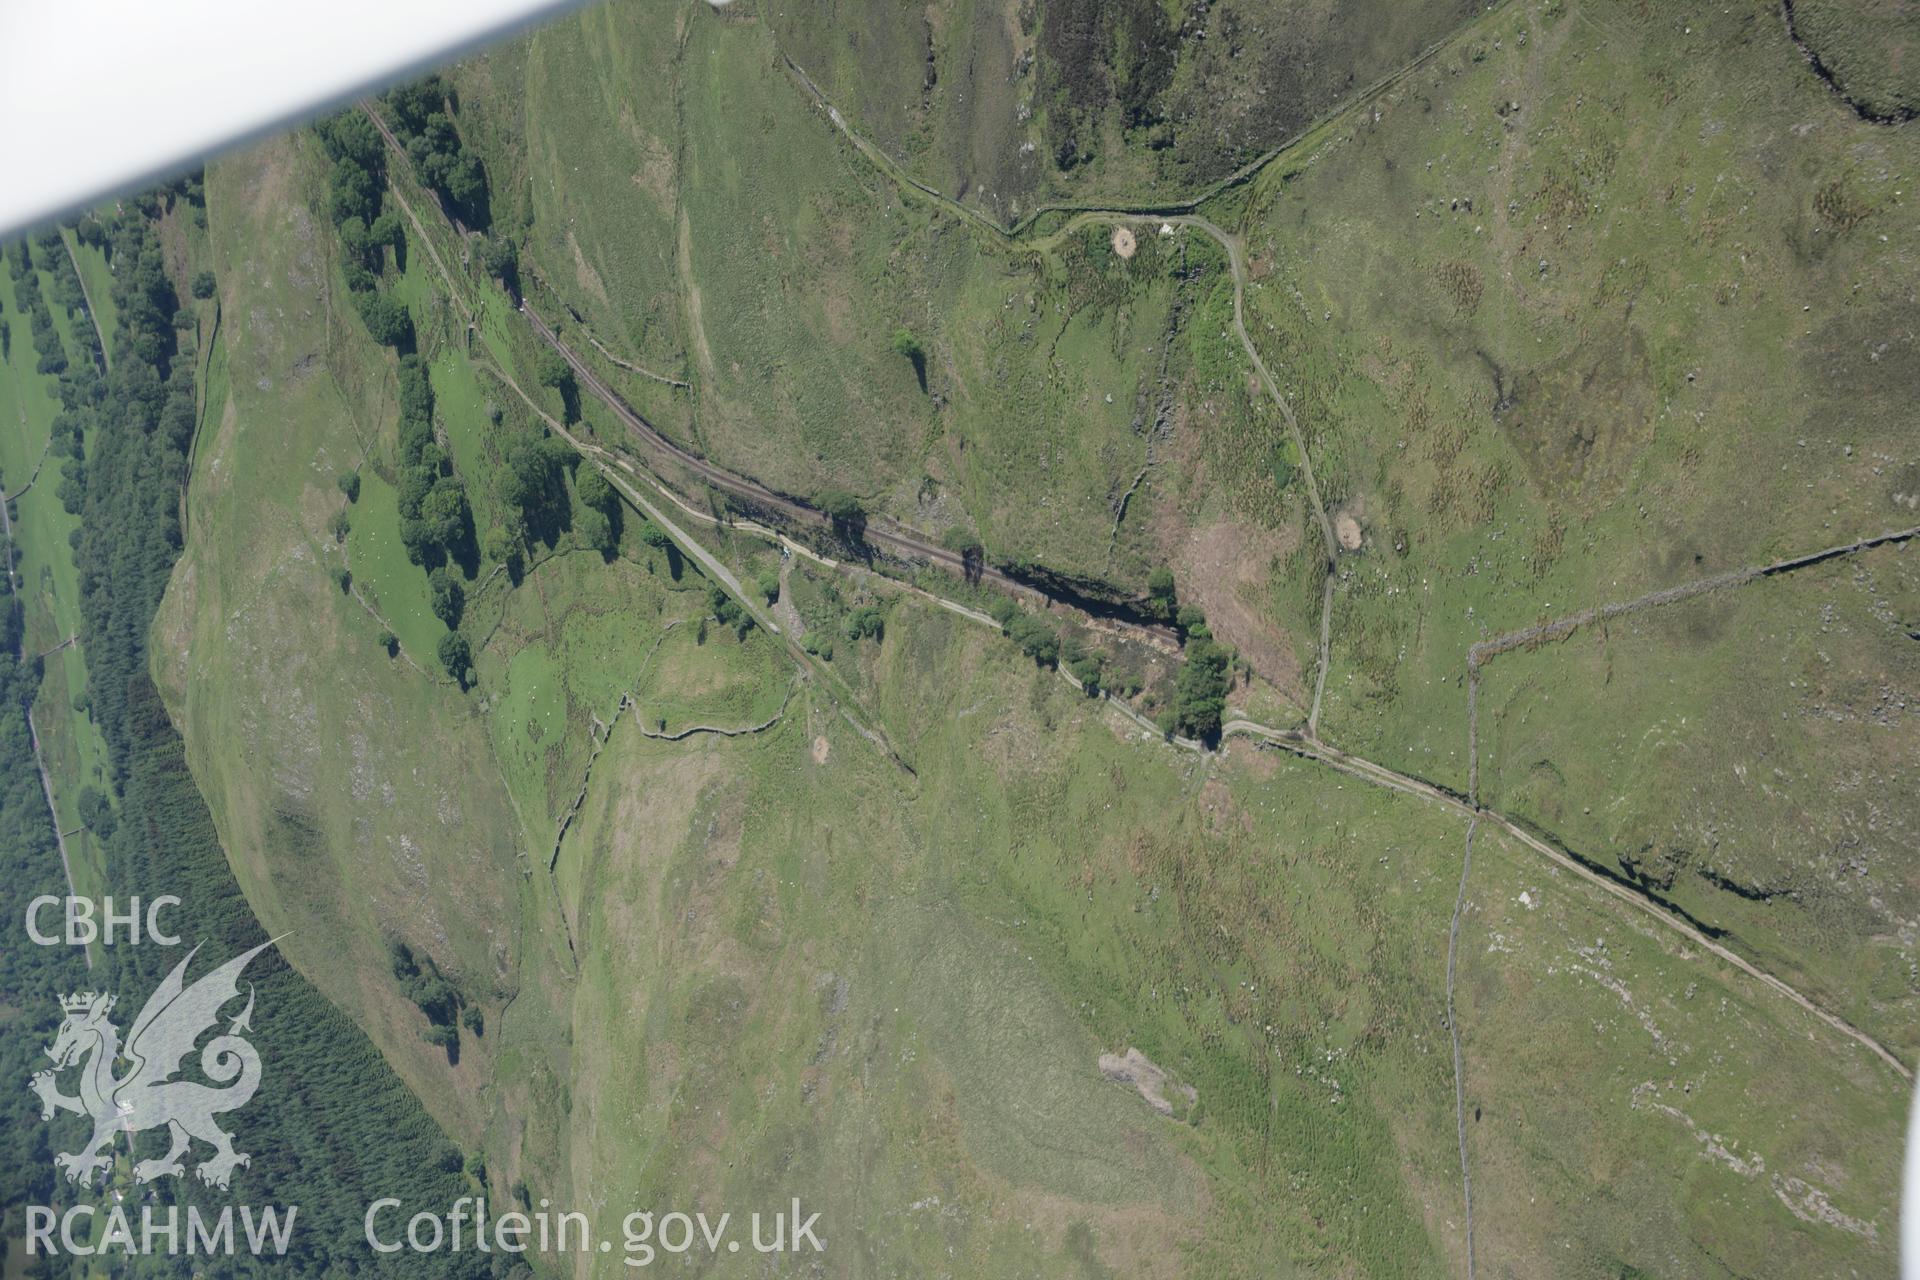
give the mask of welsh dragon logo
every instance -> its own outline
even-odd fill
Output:
[[[88,992],[61,997],[65,1017],[47,1053],[56,1066],[33,1074],[29,1085],[42,1101],[42,1120],[51,1120],[58,1110],[92,1117],[93,1137],[79,1152],[55,1154],[55,1163],[70,1181],[87,1187],[112,1158],[107,1153],[116,1135],[166,1127],[172,1144],[164,1156],[136,1163],[134,1177],[140,1183],[185,1173],[182,1160],[194,1139],[214,1147],[214,1154],[198,1163],[197,1174],[206,1184],[225,1190],[235,1168],[249,1163],[249,1154],[234,1151],[231,1136],[216,1124],[215,1116],[242,1108],[256,1093],[262,1073],[258,1053],[239,1033],[252,1030],[253,990],[249,983],[246,1006],[222,1034],[210,1039],[200,1052],[200,1071],[223,1088],[175,1078],[202,1035],[216,1024],[221,1008],[239,996],[239,977],[250,960],[273,942],[248,950],[187,986],[184,975],[198,947],[177,965],[146,1002],[133,1023],[124,1047],[110,1015],[116,1002],[111,994]],[[61,1093],[58,1074],[79,1067],[78,1096]],[[123,1074],[115,1075],[118,1063],[130,1063]]]

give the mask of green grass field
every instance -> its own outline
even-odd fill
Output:
[[[704,583],[690,572],[677,584],[667,574],[663,558],[635,550],[633,559],[605,563],[597,553],[578,551],[553,557],[533,568],[521,587],[505,595],[499,619],[489,627],[478,665],[482,687],[489,691],[487,719],[496,759],[534,848],[540,850],[543,863],[552,850],[560,821],[581,791],[597,729],[634,714],[620,711],[621,695],[638,695],[653,672],[663,637],[680,627],[690,635],[708,610]],[[731,710],[723,703],[714,708],[717,715]]]
[[[400,538],[397,499],[392,487],[371,467],[361,472],[360,500],[348,510],[353,522],[346,545],[346,558],[360,594],[398,638],[401,648],[424,666],[432,665],[439,638],[447,629],[432,611],[420,568],[409,560]]]
[[[56,814],[61,830],[75,833],[66,840],[77,892],[97,895],[102,886],[101,848],[80,819],[78,795],[89,784],[107,796],[105,743],[85,710],[87,677],[83,646],[62,644],[80,632],[79,586],[68,539],[79,520],[67,512],[56,495],[64,461],[46,451],[53,418],[60,410],[55,379],[35,373],[36,356],[10,280],[0,281],[0,312],[9,317],[14,333],[0,389],[0,475],[10,499],[15,533],[14,561],[26,606],[26,644],[34,653],[47,654],[42,688],[35,702],[34,720],[53,787]],[[56,309],[56,328],[65,313]],[[50,286],[43,272],[42,292]]]
[[[1844,1276],[1889,1273],[1894,1265],[1903,1100],[1890,1072],[1863,1050],[1833,1042],[1808,1017],[1700,955],[1622,915],[1530,853],[1482,834],[1476,843],[1471,915],[1463,927],[1458,1002],[1467,1072],[1468,1143],[1473,1169],[1478,1267],[1490,1274],[1619,1276],[1639,1274]]]

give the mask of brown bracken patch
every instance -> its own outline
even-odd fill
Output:
[[[1209,628],[1217,638],[1239,650],[1257,675],[1273,684],[1282,694],[1297,700],[1304,696],[1299,660],[1289,634],[1269,613],[1275,577],[1298,536],[1297,530],[1265,531],[1231,520],[1221,520],[1190,532],[1175,556],[1174,570],[1182,600],[1197,603],[1206,614]]]

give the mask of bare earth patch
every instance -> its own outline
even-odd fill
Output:
[[[808,630],[793,601],[791,577],[794,560],[791,556],[782,557],[779,574],[780,595],[770,610],[783,632],[795,640],[803,638]]]
[[[1363,532],[1358,520],[1349,512],[1341,512],[1334,517],[1333,522],[1336,537],[1342,549],[1349,551],[1359,550],[1363,542]]]
[[[1125,1055],[1101,1054],[1098,1060],[1099,1068],[1105,1077],[1114,1082],[1133,1086],[1150,1107],[1162,1115],[1174,1115],[1174,1106],[1167,1096],[1169,1089],[1183,1099],[1186,1110],[1196,1104],[1198,1099],[1197,1091],[1190,1086],[1171,1082],[1167,1074],[1137,1049],[1130,1046]]]
[[[569,231],[567,238],[567,242],[573,256],[579,287],[592,293],[604,305],[610,305],[610,301],[603,282],[599,274],[588,260],[574,235]]]
[[[1123,259],[1132,259],[1137,249],[1137,241],[1133,231],[1124,226],[1116,226],[1112,232],[1111,245],[1116,255]]]
[[[678,266],[681,279],[686,282],[688,321],[693,347],[703,371],[710,376],[715,368],[714,359],[704,327],[701,290],[695,282],[691,257],[691,239],[690,224],[683,210],[679,224],[678,247]]]
[[[815,764],[825,764],[830,757],[830,745],[828,739],[823,735],[814,736],[811,746],[811,758]]]

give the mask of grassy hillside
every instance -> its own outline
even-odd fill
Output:
[[[1464,831],[1458,818],[1278,755],[1181,753],[1100,710],[972,622],[907,599],[891,605],[883,640],[843,644],[832,662],[914,755],[915,778],[886,761],[811,684],[788,701],[789,669],[762,637],[707,627],[704,589],[686,564],[629,541],[615,557],[556,553],[475,598],[479,680],[455,722],[486,738],[459,757],[461,810],[510,804],[529,863],[489,918],[517,930],[507,990],[457,1064],[419,1052],[377,962],[355,961],[362,986],[344,997],[435,1109],[479,1130],[496,1196],[517,1185],[560,1202],[754,1206],[796,1195],[821,1210],[836,1264],[861,1275],[966,1263],[983,1274],[1133,1269],[1150,1274],[1270,1274],[1338,1265],[1378,1275],[1447,1275],[1462,1254],[1444,987],[1446,932]],[[1880,1265],[1891,1236],[1895,1094],[1861,1052],[1806,1038],[1806,1015],[1643,933],[1615,902],[1488,842],[1472,893],[1543,903],[1558,931],[1525,933],[1532,988],[1498,976],[1520,924],[1469,936],[1464,999],[1474,1151],[1495,1191],[1481,1237],[1538,1275],[1689,1259],[1710,1272],[1730,1212],[1817,1274]],[[342,918],[362,924],[401,848],[436,875],[436,921],[483,883],[458,827],[410,819],[400,800],[365,805],[362,825],[315,822],[297,860],[282,828],[263,835],[264,892],[321,912],[374,900]],[[325,573],[297,561],[260,591],[285,594],[283,617],[342,617],[362,643],[302,646],[302,685],[350,706],[358,683],[389,689],[384,723],[426,727],[460,694],[371,645],[376,620],[348,608]],[[231,678],[200,665],[173,672],[205,775],[261,787],[301,773],[263,721],[202,735]],[[234,413],[226,446],[201,451],[195,510],[240,498],[209,482],[295,424],[307,458],[355,445],[363,428],[339,408],[297,417]],[[239,198],[299,162],[283,147],[215,173],[209,192],[216,243],[272,246],[282,215]],[[1569,1217],[1519,1213],[1517,1185],[1585,1186],[1585,1167],[1631,1167],[1632,1187],[1573,1210],[1579,1252],[1565,1253]],[[168,614],[269,541],[208,515]],[[1577,1103],[1594,1117],[1572,1148],[1527,1139],[1539,1101],[1525,1080],[1593,1078]],[[330,477],[248,490],[254,530],[327,517],[338,502]],[[1726,1010],[1723,1021],[1688,1022],[1684,1106],[1634,1089],[1680,1064],[1680,1047],[1632,1014],[1689,1000]],[[1170,1116],[1100,1070],[1100,1055],[1134,1050],[1165,1071]],[[1749,1177],[1702,1156],[1693,1123],[1764,1155],[1788,1184]],[[1754,1082],[1772,1071],[1843,1100],[1816,1124],[1787,1096],[1754,1103]],[[412,727],[389,738],[411,788],[452,754]],[[223,274],[237,307],[290,278],[234,257]],[[1776,1191],[1804,1209],[1814,1192],[1870,1232],[1806,1227]],[[746,729],[785,709],[764,733],[658,740],[690,723]],[[1621,937],[1625,955],[1571,970],[1589,935]],[[576,795],[582,797],[548,870],[542,852]],[[1511,1077],[1503,1065],[1522,1047],[1537,1069]],[[388,922],[431,950],[430,931]]]
[[[1900,0],[1799,0],[1786,9],[1792,20],[1794,34],[1815,70],[1844,102],[1861,116],[1883,123],[1899,123],[1920,114],[1920,70],[1915,64],[1916,41],[1920,38],[1910,7]]]
[[[1325,723],[1336,740],[1463,788],[1464,651],[1474,641],[1557,613],[1914,523],[1902,444],[1915,352],[1905,324],[1917,264],[1910,239],[1895,235],[1916,159],[1914,134],[1861,122],[1809,74],[1768,4],[1648,17],[1631,5],[1595,4],[1498,13],[1376,102],[1337,122],[1256,185],[1245,212],[1258,340],[1295,395],[1329,507],[1356,520],[1363,544],[1341,562]]]
[[[1190,181],[1152,143],[1211,173],[1320,107],[1467,16],[1445,6],[1335,21],[1331,10],[944,10],[874,29],[743,8],[614,6],[575,16],[450,73],[459,130],[490,176],[488,243],[456,234],[394,161],[405,248],[350,264],[327,207],[328,158],[305,132],[216,165],[205,191],[223,329],[190,481],[185,550],[159,621],[157,676],[240,882],[299,968],[357,1021],[444,1128],[481,1157],[492,1196],[587,1206],[605,1226],[633,1207],[819,1209],[830,1274],[1456,1275],[1468,1261],[1461,1159],[1473,1170],[1475,1260],[1489,1275],[1870,1275],[1892,1266],[1903,1079],[1813,1012],[1482,818],[1465,875],[1466,806],[1240,739],[1191,751],[1075,689],[973,616],[847,564],[784,556],[688,500],[672,540],[635,505],[604,506],[561,433],[616,451],[628,433],[564,375],[476,263],[511,240],[528,302],[666,434],[775,489],[847,489],[870,511],[1137,592],[1162,565],[1244,662],[1224,665],[1226,713],[1300,725],[1319,658],[1322,529],[1303,475],[1310,461],[1339,541],[1323,729],[1331,742],[1461,793],[1469,787],[1467,646],[1548,617],[1915,521],[1905,439],[1915,261],[1898,229],[1914,144],[1836,97],[1764,3],[1674,13],[1595,0],[1499,9],[1203,211],[1245,260],[1245,323],[1286,404],[1267,394],[1236,334],[1234,261],[1201,222],[1048,218],[1011,240],[909,185],[836,126],[851,121],[913,173],[983,208],[1057,189],[1151,196]],[[1480,671],[1477,799],[1554,838],[1909,1057],[1912,638],[1914,551],[1888,548],[1501,651]],[[431,578],[407,530],[423,480],[457,482],[474,533]],[[1075,140],[1075,159],[980,187],[1029,75],[1036,137]],[[1036,625],[1098,644],[1159,710],[1180,659],[1050,612]],[[370,295],[404,306],[409,336],[379,347],[357,310]],[[1202,25],[1166,68],[1133,58],[1158,23]],[[539,1261],[547,1273],[620,1274],[618,1256]],[[792,55],[847,107],[836,122],[786,66]],[[435,658],[450,635],[470,646],[471,679]]]
[[[796,1194],[821,1212],[849,1274],[890,1274],[958,1257],[983,1274],[1131,1267],[1149,1274],[1269,1274],[1343,1259],[1371,1274],[1447,1275],[1461,1250],[1441,981],[1462,824],[1418,803],[1244,749],[1206,763],[1136,735],[963,619],[903,602],[870,669],[893,727],[916,737],[913,783],[809,692],[766,734],[649,741],[648,700],[614,725],[555,863],[564,932],[521,952],[520,997],[494,1017],[488,1157],[495,1178],[559,1200],[759,1206]],[[1474,1150],[1484,1175],[1482,1239],[1543,1275],[1687,1257],[1711,1274],[1727,1213],[1746,1221],[1741,1248],[1791,1249],[1809,1275],[1878,1264],[1890,1238],[1899,1098],[1865,1054],[1807,1038],[1806,1015],[1645,933],[1611,901],[1489,841],[1472,883],[1492,914],[1469,935],[1465,1004]],[[1736,1151],[1761,1150],[1770,1171],[1816,1191],[1872,1233],[1806,1229],[1763,1179],[1715,1164],[1690,1123]],[[1198,1094],[1176,1117],[1159,1117],[1132,1088],[1103,1080],[1096,1059],[1135,1048]],[[542,668],[517,659],[492,676],[506,728],[528,724],[519,697]],[[569,558],[606,607],[632,599],[625,568]],[[1582,1208],[1537,1218],[1515,1209],[1543,1176]],[[1617,1163],[1634,1174],[1609,1197],[1582,1199],[1587,1167]],[[1549,1106],[1524,1080],[1591,1080]],[[1680,1067],[1680,1102],[1635,1088]],[[1566,1149],[1525,1136],[1547,1122],[1580,1136]],[[1796,1101],[1808,1089],[1837,1099],[1834,1111],[1811,1117]],[[1685,1006],[1687,1014],[1683,1043],[1659,1023]],[[1755,1082],[1791,1079],[1800,1087],[1771,1099]]]
[[[1890,1072],[1862,1051],[1821,1049],[1808,1041],[1809,1017],[1617,912],[1599,896],[1483,829],[1476,841],[1471,912],[1462,934],[1457,1002],[1467,1069],[1465,1111],[1476,1215],[1476,1252],[1481,1273],[1540,1275],[1844,1276],[1887,1272],[1893,1265],[1902,1100]]]
[[[1252,255],[1257,338],[1295,396],[1327,503],[1360,537],[1339,562],[1324,726],[1342,744],[1464,791],[1467,646],[1545,618],[1914,523],[1904,415],[1914,356],[1907,334],[1916,259],[1895,229],[1916,157],[1910,135],[1861,120],[1808,72],[1770,7],[1697,14],[1680,37],[1630,6],[1497,13],[1376,102],[1334,123],[1254,187],[1240,216]],[[1904,1034],[1907,985],[1861,974],[1908,965],[1898,947],[1867,962],[1856,949],[1882,937],[1911,876],[1890,844],[1855,861],[1875,887],[1821,870],[1837,846],[1814,831],[1857,826],[1865,810],[1815,781],[1843,759],[1886,759],[1870,732],[1752,735],[1759,715],[1806,725],[1794,688],[1771,679],[1785,636],[1814,624],[1807,607],[1774,613],[1745,596],[1635,623],[1630,658],[1602,632],[1584,664],[1517,653],[1494,661],[1483,701],[1484,792],[1732,936],[1780,970],[1805,974],[1886,1034]],[[1821,651],[1870,704],[1876,680],[1900,687],[1908,643],[1896,622],[1909,609],[1869,579],[1857,604],[1882,618]],[[1820,787],[1819,817],[1726,813],[1747,784],[1725,773],[1727,737],[1773,745],[1768,764]],[[1643,738],[1662,722],[1713,743],[1713,761],[1682,767]],[[1318,610],[1304,592],[1282,602],[1296,634]],[[1906,808],[1883,781],[1870,804]]]
[[[1202,237],[1162,238],[1143,223],[1138,248],[1122,259],[1104,227],[1015,249],[919,199],[906,200],[836,132],[784,65],[778,33],[763,22],[697,9],[671,15],[640,5],[571,18],[459,72],[474,137],[507,190],[527,189],[528,297],[613,384],[670,436],[780,491],[812,496],[836,487],[937,536],[952,528],[980,538],[995,558],[1023,558],[1142,591],[1150,566],[1168,556],[1167,534],[1146,519],[1160,486],[1184,486],[1185,477],[1165,467],[1190,362],[1182,340],[1191,314],[1223,287],[1224,261]],[[638,374],[607,356],[694,384],[680,391]],[[615,315],[608,299],[645,300],[648,318]],[[618,78],[601,61],[642,57],[648,65]],[[923,352],[916,361],[893,348],[903,331]],[[672,209],[675,223],[654,222],[654,209]]]
[[[1901,704],[1920,677],[1911,631],[1920,615],[1920,561],[1912,550],[1882,549],[1856,560],[1624,620],[1542,650],[1509,654],[1490,665],[1481,692],[1482,787],[1491,802],[1524,816],[1686,908],[1844,1015],[1912,1054],[1916,1046],[1913,1012],[1920,991],[1899,932],[1917,891],[1908,857],[1920,819],[1914,803],[1915,720]]]
[[[789,3],[750,11],[774,29],[783,49],[854,119],[925,182],[1008,223],[1046,203],[1148,204],[1195,193],[1290,138],[1344,99],[1407,62],[1472,15],[1476,6],[1452,0],[1338,6],[1306,0],[1099,4],[1076,0],[1014,5],[1003,1],[908,9],[890,2],[844,7]]]
[[[390,591],[371,573],[380,612],[337,586],[331,570],[348,562],[331,528],[337,510],[374,510],[380,491],[367,479],[359,503],[347,504],[335,482],[342,472],[366,470],[393,432],[391,360],[330,302],[331,249],[300,191],[314,169],[284,140],[209,174],[209,229],[224,314],[254,317],[225,331],[226,398],[210,408],[196,449],[184,553],[157,628],[157,676],[187,736],[195,773],[254,909],[271,930],[293,930],[286,951],[331,999],[358,1012],[404,1078],[414,1085],[446,1055],[420,1038],[427,1021],[401,993],[388,970],[388,937],[403,936],[430,956],[478,1003],[491,1006],[510,995],[516,937],[498,906],[517,895],[523,846],[504,794],[473,781],[470,759],[488,754],[486,731],[452,683],[420,675],[434,650],[399,624],[402,590],[425,601],[425,575],[413,567]],[[439,1120],[457,1134],[472,1134],[475,1123],[434,1089],[419,1090]],[[485,1042],[468,1046],[468,1089],[477,1089]],[[402,634],[401,657],[389,659],[377,643],[384,626]],[[228,673],[218,682],[194,678],[210,668]],[[426,756],[413,754],[429,738],[439,744]]]

